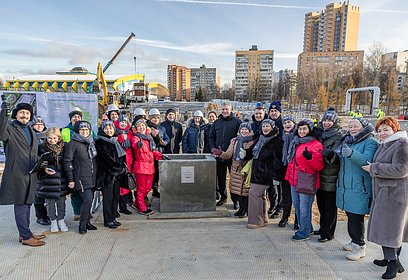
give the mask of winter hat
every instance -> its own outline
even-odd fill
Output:
[[[269,112],[271,109],[275,109],[279,111],[280,112],[282,112],[281,106],[281,102],[279,101],[274,101],[270,104],[269,108]]]
[[[352,118],[352,120],[355,119],[353,120],[358,120],[364,128],[365,127],[366,127],[370,125],[370,124],[367,119],[360,117],[354,117],[356,118]]]
[[[139,119],[135,122],[134,126],[136,127],[140,124],[145,124],[143,125],[147,126],[146,123],[146,121],[142,118],[140,119]]]
[[[110,126],[115,127],[113,122],[110,120],[106,120],[102,122],[101,127],[102,131],[106,126]]]
[[[303,119],[297,124],[299,128],[299,126],[307,125],[308,126],[310,131],[312,131],[314,128],[314,124],[312,120],[308,119]]]
[[[91,124],[89,122],[85,121],[81,121],[83,120],[76,122],[74,126],[74,131],[77,133],[79,133],[79,130],[83,128],[88,128],[91,132]]]
[[[335,122],[338,120],[338,114],[334,108],[332,107],[330,107],[325,113],[324,111],[323,117],[322,115],[321,121],[328,120]]]
[[[248,122],[244,122],[240,124],[239,128],[238,132],[239,131],[243,128],[247,128],[251,133],[252,129],[251,124]]]
[[[265,122],[266,123],[270,124],[273,129],[275,126],[275,121],[274,121],[270,119],[264,119],[261,124],[262,126]]]
[[[32,125],[38,124],[36,123],[40,123],[44,124],[45,127],[45,123],[42,117],[40,116],[34,116],[32,122],[31,121]]]
[[[176,113],[175,109],[171,108],[169,108],[166,112],[165,116],[166,114],[166,118],[169,113],[173,113],[176,114]]]
[[[255,109],[264,109],[263,103],[261,102],[257,102],[256,105]]]
[[[19,103],[13,110],[11,116],[12,119],[16,119],[16,114],[17,116],[18,111],[22,110],[26,110],[30,112],[30,120],[31,122],[34,116],[33,113],[33,108],[31,104],[27,103]]]
[[[80,108],[76,107],[74,107],[69,113],[69,119],[71,120],[74,115],[80,115],[82,119],[83,115],[82,110]]]
[[[296,123],[296,122],[293,116],[291,115],[286,115],[282,117],[282,123],[285,123],[287,121],[292,121],[295,125]]]
[[[129,116],[128,118],[127,114],[120,114],[118,120],[119,123],[125,121],[128,123],[129,123]]]

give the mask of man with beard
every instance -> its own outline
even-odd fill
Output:
[[[37,189],[37,176],[36,172],[30,174],[30,170],[35,166],[38,158],[38,139],[35,133],[29,125],[33,117],[33,108],[31,104],[25,103],[19,103],[13,111],[11,117],[15,121],[9,122],[7,116],[9,109],[9,105],[2,96],[3,101],[0,114],[0,139],[3,143],[6,157],[5,166],[0,189],[0,205],[14,205],[14,212],[16,224],[19,232],[19,240],[23,245],[34,246],[41,246],[46,243],[42,240],[46,235],[34,235],[30,229],[30,213],[31,205],[34,201],[35,194]]]

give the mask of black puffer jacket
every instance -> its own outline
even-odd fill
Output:
[[[68,184],[63,167],[63,151],[58,155],[53,151],[49,156],[47,167],[53,169],[56,173],[52,175],[49,175],[45,173],[44,169],[41,169],[38,173],[39,180],[37,194],[40,198],[41,197],[48,199],[58,199],[65,196],[70,193],[70,189],[67,186]],[[40,156],[45,153],[50,151],[43,142],[39,147],[39,152],[38,150]]]
[[[96,177],[97,168],[96,157],[90,159],[88,153],[88,144],[71,139],[70,142],[65,144],[65,148],[63,160],[64,164],[64,168],[68,182],[75,182],[75,190],[91,189],[95,187]]]
[[[115,180],[120,180],[120,176],[126,171],[125,167],[125,163],[126,159],[125,156],[119,157],[114,144],[98,139],[95,143],[96,148],[97,152],[97,176],[96,187],[113,187]],[[111,138],[102,131],[97,134],[107,138]]]
[[[272,185],[273,180],[280,181],[284,178],[285,173],[285,169],[282,162],[282,155],[283,141],[280,137],[275,137],[272,139],[262,147],[259,155],[257,159],[253,159],[252,168],[251,183],[266,185]],[[274,133],[274,131],[270,132]]]
[[[240,125],[242,122],[241,120],[233,116],[232,112],[229,117],[225,118],[221,115],[218,118],[212,125],[210,129],[210,148],[221,148],[224,152],[229,148],[230,142],[232,138],[236,137],[239,130]],[[218,157],[217,156],[217,160],[223,162],[228,161],[232,160],[224,160]]]

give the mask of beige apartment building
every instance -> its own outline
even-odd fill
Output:
[[[318,52],[341,51],[353,51],[357,49],[358,45],[358,37],[360,13],[360,8],[357,6],[351,6],[348,1],[341,3],[334,3],[328,4],[324,10],[320,12],[310,12],[305,15],[304,36],[303,52]]]
[[[235,99],[238,101],[259,100],[270,100],[272,95],[273,64],[273,60],[274,50],[258,50],[257,46],[253,45],[248,51],[236,51],[235,60]]]
[[[191,69],[184,66],[172,65],[168,65],[167,72],[167,85],[169,92],[170,100],[175,101],[191,101],[191,91],[190,87],[191,81]]]
[[[387,53],[382,55],[381,61],[381,65],[382,71],[386,72],[390,70],[390,69],[394,69],[396,70],[397,78],[397,88],[400,92],[402,91],[407,78],[408,72],[408,50],[404,50],[406,51],[398,52],[393,52]]]
[[[334,79],[351,75],[355,67],[363,68],[364,51],[357,51],[360,10],[359,6],[353,6],[347,1],[339,4],[335,3],[328,4],[324,10],[320,12],[308,12],[305,17],[303,52],[298,57],[298,70],[299,76],[308,76],[312,70],[321,69],[328,79]]]

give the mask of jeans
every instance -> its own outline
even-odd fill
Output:
[[[311,220],[312,222],[312,206],[314,199],[314,195],[310,195],[306,194],[298,193],[295,191],[295,187],[291,186],[291,192],[293,204],[295,208],[295,212],[298,219],[299,224],[300,228],[295,234],[303,238],[306,238],[310,236],[310,232],[313,230]]]

